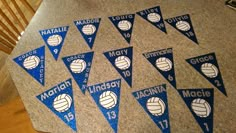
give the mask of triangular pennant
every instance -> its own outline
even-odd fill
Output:
[[[210,54],[203,55],[196,57],[191,58],[186,60],[191,66],[195,68],[195,70],[196,70],[210,82],[217,88],[226,96],[227,96],[227,94],[224,85],[220,70],[219,68],[215,54],[216,53],[208,53]]]
[[[36,49],[28,52],[17,57],[13,59],[13,60],[27,72],[35,79],[41,84],[44,86],[45,74],[45,46],[43,46],[41,47]]]
[[[205,133],[212,133],[213,131],[213,119],[214,105],[213,107],[214,101],[214,90],[212,89],[207,89],[201,88],[203,89],[186,89],[178,90],[179,93],[183,99],[185,103],[200,126],[204,132]]]
[[[55,60],[57,60],[59,56],[62,46],[63,46],[66,35],[69,28],[69,26],[66,26],[62,27],[53,28],[49,29],[41,30],[39,32],[43,39],[46,44],[47,45]]]
[[[74,21],[75,24],[77,28],[80,32],[83,37],[91,49],[92,49],[96,36],[97,32],[99,28],[99,23],[100,25],[101,18],[95,18],[93,19],[89,19]]]
[[[167,19],[164,20],[176,29],[181,33],[183,34],[194,42],[198,44],[198,41],[195,33],[194,30],[191,20],[190,15],[188,14],[184,14],[186,15],[183,15]]]
[[[132,33],[133,26],[135,17],[135,14],[126,14],[128,15],[113,16],[109,17],[110,20],[114,25],[120,33],[129,44],[130,44]]]
[[[146,59],[166,78],[164,79],[168,80],[171,85],[176,88],[176,80],[175,75],[174,64],[172,48],[168,48],[166,49],[165,49],[149,52],[143,54]]]
[[[146,20],[159,29],[164,32],[167,33],[163,19],[161,11],[160,6],[157,6],[152,8],[146,9],[138,12],[136,13],[142,17],[142,18]]]
[[[69,71],[80,88],[84,95],[86,90],[88,80],[91,67],[92,63],[93,57],[94,52],[87,52],[89,53],[85,53],[74,55],[69,56],[61,58]]]
[[[105,52],[104,54],[106,57],[114,67],[125,80],[129,85],[131,88],[132,86],[132,62],[133,52],[133,48],[131,47],[126,47],[128,48],[124,48],[111,51]]]
[[[88,90],[99,108],[102,113],[107,120],[114,131],[116,133],[117,133],[118,120],[119,116],[119,111],[120,95],[121,79],[115,79],[117,80],[110,81],[103,83],[98,84],[90,86],[88,86]]]
[[[38,100],[39,100],[44,104],[54,113],[64,122],[75,131],[77,131],[76,124],[75,112],[74,105],[73,95],[72,84],[71,79],[67,79],[69,80],[64,81],[48,90],[37,96]]]
[[[133,95],[146,112],[149,115],[156,125],[160,128],[163,133],[170,133],[170,129],[168,105],[167,97],[166,86],[165,84],[157,86],[156,86],[144,89],[139,91],[133,92]]]

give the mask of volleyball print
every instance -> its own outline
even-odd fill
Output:
[[[157,59],[156,62],[156,67],[163,71],[170,71],[172,68],[173,64],[171,60],[165,57],[161,57]]]
[[[58,46],[62,41],[62,36],[58,35],[51,35],[47,40],[48,45],[53,46]]]
[[[74,60],[70,65],[70,68],[73,73],[80,73],[84,71],[86,67],[86,62],[84,60],[80,59],[78,59]]]
[[[36,68],[39,64],[40,62],[40,58],[38,56],[32,55],[34,56],[30,56],[25,59],[23,63],[23,65],[26,69],[30,70]]]
[[[161,20],[161,16],[159,14],[155,13],[150,13],[149,15],[148,13],[147,19],[152,22],[155,23],[159,22]]]
[[[95,33],[96,29],[96,27],[92,24],[86,24],[88,25],[84,25],[82,29],[82,32],[86,35],[91,35]]]
[[[106,91],[102,93],[99,98],[99,102],[101,106],[107,109],[110,109],[116,106],[117,102],[117,96],[114,92],[110,91]]]
[[[118,28],[123,31],[127,31],[131,29],[132,25],[130,21],[126,20],[123,20],[118,23]]]
[[[197,116],[202,117],[208,117],[211,112],[211,107],[207,101],[203,99],[199,98],[195,99],[194,99],[191,104],[191,107],[193,111]]]
[[[160,116],[164,114],[166,108],[165,104],[163,100],[157,97],[152,97],[148,99],[146,105],[147,108],[150,113],[155,116]]]
[[[123,70],[125,70],[129,68],[131,64],[131,63],[130,59],[126,56],[120,56],[116,58],[115,61],[115,66],[120,69]]]
[[[205,63],[201,65],[201,70],[203,73],[205,75],[210,78],[214,78],[217,77],[219,72],[217,67],[214,65],[210,63]]]
[[[189,28],[191,28],[189,23],[185,21],[178,21],[176,24],[177,29],[181,30],[182,31],[187,31],[191,29]]]
[[[60,112],[64,112],[68,110],[71,106],[72,102],[72,99],[70,95],[66,94],[60,94],[62,95],[58,95],[54,100],[53,103],[53,107],[56,111]]]

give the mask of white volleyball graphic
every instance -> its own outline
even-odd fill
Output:
[[[115,61],[115,66],[120,69],[123,70],[125,70],[129,68],[131,64],[131,63],[130,59],[126,56],[120,56],[116,58]]]
[[[39,65],[40,61],[40,58],[38,56],[32,55],[34,56],[30,56],[25,59],[24,60],[23,65],[26,69],[30,70],[35,68]]]
[[[149,15],[148,13],[147,19],[150,21],[155,23],[160,21],[161,20],[161,16],[159,14],[155,13],[150,13]]]
[[[58,35],[51,35],[47,40],[48,45],[53,46],[58,46],[62,41],[62,36]]]
[[[82,32],[86,35],[91,35],[95,33],[96,29],[96,27],[92,24],[86,24],[88,25],[84,25],[82,28]]]
[[[166,107],[166,106],[163,100],[157,97],[152,97],[148,99],[146,103],[146,106],[148,110],[152,115],[156,116],[160,116],[164,114]]]
[[[132,25],[130,21],[126,20],[123,20],[118,23],[118,28],[123,31],[127,31],[131,29]]]
[[[170,59],[169,59],[165,57],[161,57],[156,60],[156,64],[157,68],[158,68],[163,71],[168,71],[172,69],[173,65],[173,64]]]
[[[63,94],[59,95],[54,99],[53,104],[54,109],[59,112],[64,112],[68,110],[69,109],[70,109],[72,103],[72,99],[70,95],[66,94]]]
[[[214,65],[210,63],[205,63],[201,65],[201,70],[203,73],[205,75],[210,78],[214,78],[217,77],[219,72],[217,67]]]
[[[211,107],[207,101],[203,99],[199,98],[195,99],[194,99],[191,104],[191,107],[193,111],[197,116],[202,117],[208,117],[211,112]]]
[[[110,91],[106,91],[102,93],[99,98],[99,102],[101,106],[107,109],[110,109],[116,106],[117,102],[117,96],[114,92]]]
[[[70,68],[73,73],[80,73],[84,71],[86,67],[86,62],[84,60],[80,59],[78,59],[74,60],[70,65]]]
[[[191,28],[189,23],[185,21],[178,21],[176,24],[177,29],[181,30],[182,31],[187,31],[191,29],[189,28]]]

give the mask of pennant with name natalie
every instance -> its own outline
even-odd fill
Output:
[[[146,9],[138,12],[136,13],[142,17],[142,18],[146,20],[159,29],[163,32],[167,33],[163,19],[161,11],[160,6],[157,6],[152,8]]]
[[[194,30],[191,20],[190,16],[189,14],[185,14],[185,15],[175,17],[167,19],[165,21],[170,24],[170,25],[176,29],[181,33],[190,39],[194,42],[198,44],[198,41],[195,33]]]
[[[215,54],[216,53],[208,53],[210,54],[203,55],[196,57],[191,58],[186,60],[191,66],[195,68],[195,70],[196,70],[210,82],[217,88],[226,96],[227,96],[227,94],[224,85],[220,70],[219,68]]]
[[[214,90],[212,89],[207,89],[201,88],[203,89],[182,89],[178,90],[179,93],[183,99],[185,103],[200,126],[202,129],[204,133],[213,133],[213,122],[214,96]],[[192,131],[195,132],[197,131]]]
[[[48,90],[37,96],[38,100],[39,100],[45,105],[62,120],[67,125],[75,131],[77,131],[76,124],[75,112],[74,107],[73,92],[72,88],[72,84],[71,79],[67,79],[69,80],[64,81]]]
[[[113,16],[109,17],[110,20],[120,33],[129,44],[130,44],[132,34],[133,24],[134,24],[135,14],[126,14],[128,15]]]
[[[87,52],[89,53],[85,53],[74,55],[69,56],[61,58],[69,71],[80,88],[84,95],[86,90],[88,80],[91,67],[92,63],[93,57],[94,52]]]
[[[116,133],[117,133],[118,122],[119,114],[120,93],[121,81],[121,79],[115,79],[117,80],[110,81],[103,83],[98,84],[90,86],[88,86],[88,90],[99,108],[102,113],[107,120],[114,131]]]
[[[44,86],[45,74],[45,46],[43,46],[41,47],[36,49],[21,55],[13,59],[16,63],[20,66],[35,79],[42,85]]]
[[[105,52],[104,54],[106,57],[115,68],[128,84],[131,88],[132,86],[132,63],[133,51],[133,47],[126,47],[128,48],[124,48],[111,51]]]
[[[97,32],[99,28],[99,23],[100,25],[101,18],[93,18],[95,19],[90,19],[80,20],[74,21],[75,24],[77,28],[80,32],[84,39],[87,43],[90,48],[91,49],[92,49],[96,36]]]
[[[170,129],[168,105],[167,97],[166,86],[165,84],[161,85],[148,88],[135,92],[133,92],[133,95],[139,103],[143,108],[148,115],[149,115],[156,125],[160,128],[163,133],[170,133]]]
[[[171,85],[175,88],[176,88],[176,82],[174,66],[173,53],[172,48],[166,48],[168,49],[156,50],[158,51],[148,52],[143,54],[146,59],[161,73],[166,80],[168,80]]]
[[[62,46],[63,46],[66,35],[69,28],[69,26],[66,26],[62,27],[53,28],[49,29],[41,30],[39,32],[43,39],[46,44],[47,45],[55,60],[57,60],[59,56]]]

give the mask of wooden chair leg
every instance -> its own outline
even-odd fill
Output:
[[[13,49],[14,48],[12,44],[11,44],[2,38],[0,36],[0,42],[7,47],[11,49]]]
[[[22,29],[20,30],[24,30],[24,27],[18,18],[10,7],[8,3],[7,4],[6,0],[2,0],[2,2],[5,7],[9,12],[12,17],[13,17],[16,22],[17,20],[17,24],[18,23],[20,28]]]
[[[1,8],[0,10],[0,14],[3,18],[5,21],[6,19],[6,21],[19,36],[20,34],[20,32],[11,21],[5,14],[2,10]]]
[[[14,39],[17,40],[17,36],[5,25],[2,21],[0,21],[0,25],[3,29],[4,30]]]
[[[28,8],[29,11],[33,14],[35,14],[35,11],[29,3],[25,0],[20,0],[23,5],[27,7],[25,8]]]
[[[17,4],[15,0],[12,0],[12,3],[15,8],[19,14],[22,18],[25,24],[28,25],[28,22],[26,18],[21,10]]]

